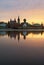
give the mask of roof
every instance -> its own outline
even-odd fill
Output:
[[[4,26],[5,28],[6,24],[7,23],[0,23],[0,26]]]

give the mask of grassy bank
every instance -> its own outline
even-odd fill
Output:
[[[0,31],[44,31],[44,29],[0,29]]]

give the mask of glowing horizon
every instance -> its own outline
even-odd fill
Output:
[[[31,22],[37,23],[41,23],[39,24],[43,23],[44,25],[44,0],[40,1],[42,0],[1,0],[0,3],[0,21],[8,22],[11,18],[12,19],[16,18],[16,21],[19,15],[22,23],[23,21],[23,19],[26,18],[28,23],[33,23]]]
[[[31,22],[38,23],[42,23],[43,22],[44,24],[44,10],[30,10],[24,11],[20,10],[19,12],[18,10],[16,14],[16,11],[14,12],[15,11],[1,13],[0,15],[2,15],[2,19],[1,17],[0,21],[4,21],[7,22],[11,19],[17,18],[16,19],[16,21],[19,15],[20,17],[21,22],[23,22],[23,19],[26,18],[28,23],[33,23]],[[43,14],[42,15],[42,13],[43,13]]]

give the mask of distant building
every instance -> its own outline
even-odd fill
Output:
[[[38,27],[42,25],[38,24],[34,24],[31,26],[35,26]]]
[[[33,28],[37,29],[35,28],[39,29],[42,28],[41,24],[33,24],[32,27]]]
[[[0,27],[5,28],[7,24],[8,23],[0,22]]]
[[[28,22],[27,24],[26,19],[22,20],[25,22],[21,23],[21,24],[23,28],[27,28],[28,26]]]
[[[14,28],[16,23],[16,19],[12,20],[11,18],[10,20],[10,27],[13,28]]]

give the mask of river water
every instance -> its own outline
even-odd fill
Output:
[[[27,64],[34,65],[44,65],[44,32],[31,32],[27,31],[29,32],[23,31],[25,32],[0,32],[0,65],[29,65]]]

